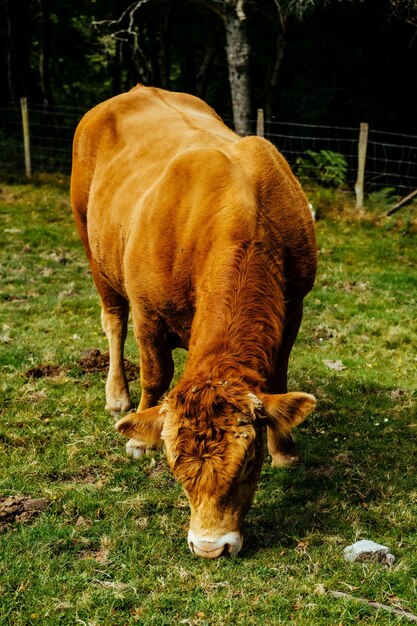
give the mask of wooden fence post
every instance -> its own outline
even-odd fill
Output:
[[[31,154],[30,140],[29,123],[27,103],[27,98],[23,96],[20,100],[21,106],[22,124],[23,128],[24,144],[25,166],[25,172],[27,177],[30,178],[32,177]]]
[[[363,209],[364,193],[364,187],[365,167],[368,136],[368,132],[369,128],[367,123],[361,123],[360,126],[359,142],[358,147],[358,163],[357,180],[355,185],[356,203],[356,209]]]
[[[264,110],[260,107],[257,111],[257,112],[256,135],[259,136],[264,137]]]

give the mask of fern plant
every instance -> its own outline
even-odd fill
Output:
[[[296,170],[299,177],[314,181],[326,187],[339,188],[345,184],[348,167],[348,162],[342,154],[329,150],[321,150],[317,152],[307,149],[305,157],[298,157],[296,161]]]

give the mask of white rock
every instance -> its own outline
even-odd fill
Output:
[[[354,562],[362,562],[366,561],[377,562],[389,566],[393,565],[395,558],[390,552],[389,547],[376,543],[370,540],[362,540],[344,548],[344,556],[347,561]]]

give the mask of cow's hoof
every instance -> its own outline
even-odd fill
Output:
[[[302,458],[299,454],[293,455],[276,454],[272,456],[271,465],[273,467],[283,467],[294,466],[302,462]]]
[[[110,414],[116,422],[124,416],[124,414],[128,414],[129,413],[134,412],[134,410],[118,411],[112,410],[106,406],[106,409]]]
[[[133,406],[130,398],[124,399],[107,401],[105,406],[105,410],[111,414],[115,420],[119,419],[121,413],[126,413],[131,410]]]
[[[145,443],[141,441],[134,439],[129,439],[126,445],[126,451],[127,455],[136,460],[140,458],[148,452],[148,450]]]

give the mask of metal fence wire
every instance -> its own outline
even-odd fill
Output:
[[[39,173],[45,172],[50,173],[57,172],[67,174],[71,171],[72,147],[72,142],[76,126],[84,113],[84,110],[73,107],[57,106],[47,106],[28,103],[28,109],[31,163],[32,172]],[[21,107],[19,103],[0,103],[0,164],[3,172],[7,174],[25,175],[25,165],[23,131]]]
[[[357,174],[358,146],[358,129],[351,128],[290,123],[269,121],[265,125],[265,137],[272,141],[293,167],[297,170],[297,162],[301,159],[305,159],[309,151],[318,153],[324,150],[335,152],[344,156],[348,164],[346,175],[346,183],[351,189],[355,182]]]
[[[265,122],[264,131],[265,137],[275,144],[296,171],[301,160],[309,157],[309,151],[317,153],[324,150],[343,155],[347,163],[346,179],[345,183],[348,190],[353,192],[358,170],[358,152],[359,128],[292,123],[270,120]],[[32,173],[44,172],[69,174],[71,167],[72,141],[75,129],[84,112],[81,108],[63,106],[44,106],[40,104],[27,103],[29,126],[31,162]],[[401,195],[417,188],[417,136],[383,131],[369,128],[365,168],[365,191],[370,192],[385,188],[391,188]],[[0,102],[0,165],[2,174],[25,175],[25,161],[21,103]],[[253,120],[253,128],[257,124]]]
[[[298,159],[304,159],[309,151],[317,152],[327,150],[344,155],[348,165],[346,176],[346,183],[352,191],[357,177],[358,165],[358,150],[359,128],[298,124],[270,121],[265,124],[265,137],[272,141],[287,159],[293,167],[297,168]],[[381,131],[369,128],[367,146],[365,168],[365,191],[370,192],[385,188],[392,188],[399,193],[404,193],[417,188],[417,136]]]

